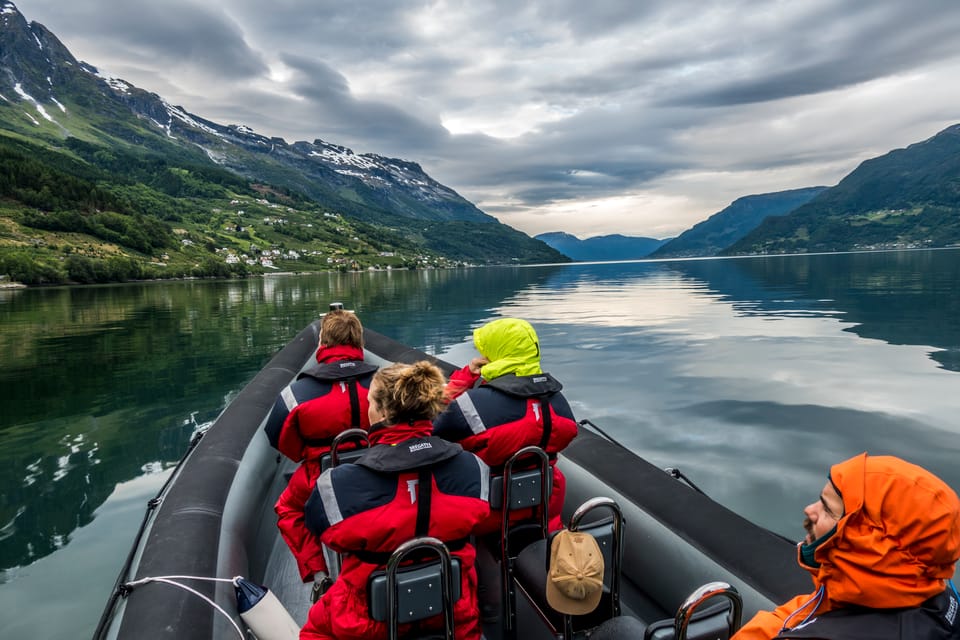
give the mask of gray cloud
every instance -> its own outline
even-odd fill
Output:
[[[121,0],[106,0],[99,2],[57,3],[58,24],[69,25],[69,31],[80,34],[80,38],[96,43],[96,48],[127,63],[137,63],[147,66],[176,64],[207,71],[211,75],[217,75],[230,82],[264,73],[266,69],[262,56],[247,45],[240,27],[225,14],[206,4],[194,3],[189,0],[171,0],[167,2],[125,2]],[[28,12],[33,2],[20,2],[21,11]],[[110,61],[88,60],[97,67]],[[48,24],[59,37],[65,34]]]
[[[677,94],[663,101],[668,105],[725,106],[767,101],[831,91],[909,71],[957,54],[956,35],[960,30],[960,16],[955,4],[945,1],[912,3],[861,2],[839,7],[825,7],[794,24],[778,25],[778,33],[763,33],[758,43],[745,42],[747,49],[753,48],[752,61],[738,71],[738,54],[728,50],[727,57],[730,70],[704,87]],[[773,39],[782,37],[781,28],[794,37],[779,46]],[[838,13],[839,8],[849,12],[845,15]]]
[[[561,229],[582,236],[615,231],[639,235],[676,234],[742,195],[837,182],[864,159],[927,137],[956,121],[960,94],[960,15],[953,0],[812,0],[800,4],[742,0],[707,5],[699,1],[555,0],[430,3],[419,0],[367,0],[353,4],[330,0],[225,0],[215,5],[194,0],[159,3],[146,0],[21,0],[17,4],[28,19],[44,23],[78,56],[215,122],[247,124],[265,135],[307,140],[319,138],[368,152],[416,160],[433,176],[527,233]],[[569,207],[597,210],[607,198],[622,203],[610,219],[572,215]],[[565,217],[553,212],[567,206]]]

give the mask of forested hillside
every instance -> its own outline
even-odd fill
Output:
[[[810,252],[951,246],[960,243],[960,125],[955,125],[927,140],[864,162],[837,185],[785,216],[769,217],[752,232],[724,251],[726,255],[768,253]]]

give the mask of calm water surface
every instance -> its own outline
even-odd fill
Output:
[[[274,353],[333,300],[344,301],[371,328],[460,364],[471,358],[470,331],[491,318],[516,315],[532,321],[541,336],[544,368],[562,380],[578,418],[588,418],[658,466],[677,466],[712,496],[754,521],[791,537],[800,537],[800,510],[818,494],[829,465],[859,452],[893,453],[926,466],[960,489],[957,401],[960,381],[960,250],[746,259],[616,263],[443,271],[328,274],[231,282],[183,282],[103,287],[0,291],[0,613],[5,638],[72,638],[90,636],[144,511],[197,427],[210,421]]]

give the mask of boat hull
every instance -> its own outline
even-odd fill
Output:
[[[279,392],[311,361],[318,341],[319,323],[313,323],[281,350],[226,408],[178,470],[117,584],[153,576],[183,575],[228,578],[242,576],[269,587],[301,625],[309,607],[309,587],[300,582],[293,559],[278,533],[273,505],[295,466],[271,448],[261,428]],[[567,476],[567,516],[584,500],[600,495],[617,499],[625,516],[623,611],[648,621],[670,616],[691,591],[708,581],[723,580],[735,586],[744,597],[744,617],[811,588],[809,578],[795,565],[795,545],[747,521],[615,443],[584,429],[561,456],[558,464]],[[140,586],[108,608],[96,637],[148,640],[156,638],[200,639],[236,637],[236,630],[226,618],[197,596],[163,583]],[[378,365],[431,359],[449,375],[455,367],[368,329],[365,333],[366,359]],[[236,602],[230,583],[189,583],[234,615]]]

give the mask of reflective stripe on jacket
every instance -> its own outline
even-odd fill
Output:
[[[344,554],[342,571],[334,584],[312,608],[300,638],[322,638],[353,639],[386,637],[386,625],[369,619],[367,608],[367,580],[373,571],[383,568],[386,556],[404,542],[418,535],[431,535],[451,545],[452,552],[462,563],[461,597],[454,609],[457,640],[477,640],[480,635],[474,548],[465,540],[489,512],[488,496],[489,470],[483,462],[457,445],[430,436],[431,422],[423,421],[409,425],[396,425],[370,434],[375,445],[354,463],[336,467],[321,475],[306,507],[306,524],[330,547]],[[441,628],[442,618],[438,616],[420,625],[422,629]],[[421,484],[430,481],[430,491],[425,493]],[[422,509],[429,494],[429,512]]]

